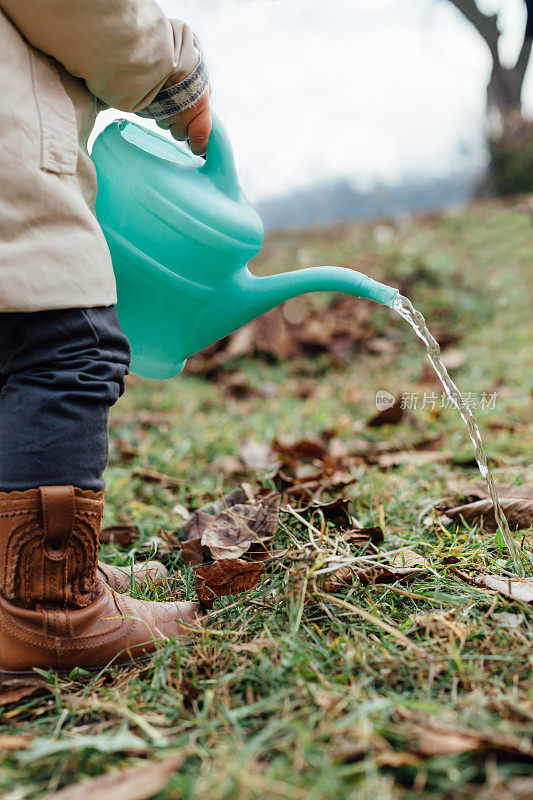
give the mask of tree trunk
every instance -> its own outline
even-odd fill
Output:
[[[490,79],[487,89],[487,109],[489,121],[498,115],[500,126],[504,126],[505,118],[510,114],[515,121],[518,114],[522,117],[522,91],[525,77],[531,53],[532,43],[531,39],[525,34],[520,52],[514,65],[509,67],[502,65],[499,54],[499,41],[501,33],[498,26],[498,15],[485,15],[478,7],[475,0],[449,0],[476,29],[489,49],[493,65]]]
[[[478,188],[478,196],[493,192],[500,194],[533,191],[533,123],[524,117],[522,105],[522,91],[532,49],[532,41],[526,30],[519,54],[513,66],[502,66],[499,54],[499,41],[501,33],[498,27],[498,15],[485,15],[479,8],[475,0],[449,0],[476,29],[490,51],[493,65],[487,91],[488,150],[490,158],[487,173]]]

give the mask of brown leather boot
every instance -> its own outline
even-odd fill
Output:
[[[110,663],[119,664],[144,656],[156,649],[158,639],[192,637],[193,629],[198,629],[199,607],[196,603],[154,603],[116,594],[98,574],[98,536],[103,507],[103,493],[85,491],[69,486],[56,486],[20,492],[0,493],[0,672],[24,672],[36,667],[47,669],[69,670],[75,667],[100,668]]]

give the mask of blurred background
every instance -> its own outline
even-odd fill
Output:
[[[327,4],[319,0],[159,0],[167,15],[190,22],[205,48],[212,80],[213,104],[231,133],[243,189],[258,206],[267,228],[305,226],[335,221],[365,219],[450,207],[487,194],[511,194],[533,190],[533,136],[528,118],[533,112],[533,70],[527,70],[532,41],[524,38],[527,13],[525,0],[330,0]],[[100,115],[97,131],[101,129],[120,112],[110,111]]]

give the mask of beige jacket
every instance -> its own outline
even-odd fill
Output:
[[[107,106],[161,120],[193,104],[207,87],[207,76],[199,46],[185,23],[168,20],[154,0],[0,0],[0,261],[0,311],[20,311],[110,305],[117,301],[110,254],[94,213],[96,173],[87,151],[87,141],[99,110]]]

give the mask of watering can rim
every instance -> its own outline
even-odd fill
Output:
[[[187,150],[183,145],[131,120],[120,118],[112,121],[105,127],[94,142],[92,156],[98,171],[103,172],[102,184],[113,184],[122,193],[131,198],[150,215],[154,205],[168,213],[158,217],[170,229],[176,228],[176,218],[180,218],[189,230],[188,235],[216,249],[223,251],[236,247],[250,252],[244,258],[251,259],[259,249],[264,239],[264,226],[256,210],[239,187],[233,193],[226,191],[227,171],[234,168],[229,138],[219,120],[215,123],[208,147],[206,161]],[[144,170],[130,170],[125,181],[118,180],[116,167],[125,149],[150,162],[152,170],[157,163],[167,178],[147,182]],[[161,141],[165,147],[191,159],[190,166],[175,162],[142,146],[142,139]],[[200,178],[205,180],[205,200],[201,192],[187,191]],[[131,141],[122,131],[132,127],[140,136],[140,142]],[[172,166],[180,179],[175,182],[173,191]],[[183,188],[183,177],[192,182]],[[213,192],[213,202],[209,203],[208,192]],[[220,161],[221,157],[226,159],[225,165]]]

